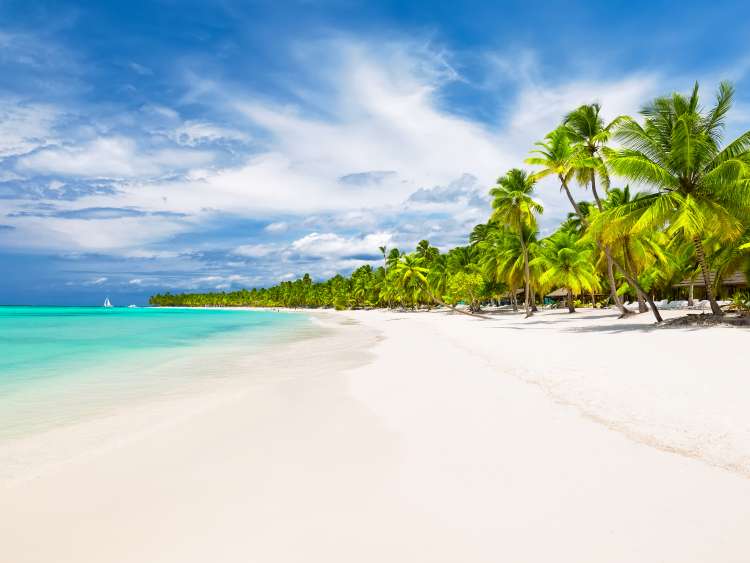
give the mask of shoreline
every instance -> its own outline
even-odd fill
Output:
[[[750,421],[740,400],[746,385],[740,352],[716,359],[709,352],[717,341],[736,351],[746,335],[732,328],[649,330],[645,318],[616,319],[615,311],[577,313],[545,312],[529,319],[509,313],[486,321],[446,312],[329,311],[312,313],[331,330],[327,344],[313,339],[305,352],[289,353],[261,367],[263,382],[198,412],[84,460],[78,460],[0,492],[0,521],[5,553],[15,562],[192,561],[369,561],[493,562],[499,559],[578,562],[743,561],[749,524],[750,481],[744,471],[750,448]]]
[[[55,389],[62,394],[72,421],[49,428],[33,428],[15,435],[0,436],[0,487],[34,479],[60,467],[96,456],[141,438],[159,428],[167,427],[236,398],[256,386],[264,384],[269,371],[276,379],[294,376],[300,363],[286,361],[289,357],[311,355],[316,346],[334,348],[336,340],[348,336],[337,334],[336,322],[322,323],[304,312],[300,314],[307,318],[304,324],[272,334],[249,332],[228,333],[198,342],[182,350],[167,350],[131,361],[129,368],[138,371],[138,377],[118,381],[121,387],[147,385],[144,389],[135,389],[124,396],[125,389],[116,390],[116,395],[98,396],[102,391],[93,390],[93,396],[78,399],[73,391],[86,392],[87,380],[92,379],[101,383],[112,376],[105,368],[101,373],[91,369],[82,373],[83,382],[66,380],[54,381],[51,388],[42,388],[40,392],[50,395]],[[109,393],[113,383],[108,382],[103,392]]]

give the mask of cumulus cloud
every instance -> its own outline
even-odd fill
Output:
[[[452,209],[468,207],[481,207],[486,209],[489,203],[488,190],[487,185],[482,185],[477,178],[470,174],[466,174],[444,186],[436,186],[429,188],[421,188],[410,195],[406,202],[406,206],[411,209]]]
[[[355,237],[348,237],[332,233],[320,233],[314,232],[294,241],[290,246],[292,251],[304,256],[327,258],[370,257],[378,257],[378,247],[391,245],[392,234],[384,232],[378,232]]]
[[[317,61],[314,74],[297,76],[286,86],[283,105],[249,91],[238,92],[222,82],[205,79],[192,81],[193,90],[180,101],[210,106],[217,114],[183,121],[178,110],[149,104],[138,109],[138,120],[156,123],[151,141],[116,133],[117,128],[93,128],[84,139],[53,140],[56,109],[38,106],[13,118],[26,127],[8,142],[0,134],[0,149],[18,156],[13,168],[0,177],[0,212],[12,215],[14,229],[4,232],[5,245],[112,253],[135,260],[169,263],[175,276],[146,277],[138,271],[133,279],[176,288],[210,288],[265,283],[309,271],[320,278],[378,258],[379,245],[408,247],[424,237],[444,247],[464,241],[472,226],[489,216],[488,190],[506,169],[521,165],[530,148],[573,107],[596,100],[602,103],[606,117],[634,112],[659,84],[655,75],[633,75],[604,80],[573,79],[551,83],[536,74],[534,57],[495,65],[505,91],[499,92],[505,112],[498,121],[482,121],[454,113],[443,97],[445,88],[462,80],[444,54],[407,41],[373,45],[360,41],[340,38],[334,41],[307,43],[299,51],[301,69],[309,56]],[[202,252],[224,253],[228,260],[215,257],[199,261],[186,251],[217,221],[230,216],[254,222],[253,244],[242,244],[237,232],[205,242]],[[561,220],[569,209],[551,179],[538,187],[546,210],[543,227]],[[35,210],[21,205],[29,201],[60,204],[60,208]],[[205,275],[187,275],[198,267],[223,270]],[[216,158],[223,146],[230,158]]]

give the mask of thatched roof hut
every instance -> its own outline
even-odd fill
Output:
[[[562,299],[567,297],[567,292],[569,291],[565,288],[559,288],[545,295],[545,297],[547,297],[553,299]]]

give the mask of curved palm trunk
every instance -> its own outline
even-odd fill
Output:
[[[614,303],[623,316],[633,313],[626,308],[625,308],[620,297],[617,293],[617,286],[614,274],[613,261],[609,247],[605,247],[605,253],[607,260],[607,273],[610,291],[610,295]],[[599,245],[600,249],[601,245]]]
[[[637,286],[635,287],[639,306],[639,313],[643,313],[648,311],[648,307],[646,306],[647,294]],[[602,204],[597,192],[596,187],[595,173],[592,173],[591,184],[592,191],[599,211],[601,212],[603,208]],[[613,297],[616,299],[616,303],[621,310],[625,310],[624,305],[620,307],[622,302],[619,295],[616,294],[616,285],[613,274],[610,280],[610,286]],[[609,265],[610,259],[608,259],[608,271],[609,269]],[[649,303],[653,303],[653,299],[651,299]],[[629,271],[629,266],[627,263],[626,265]],[[634,276],[628,272],[634,279]],[[629,310],[627,314],[631,313]]]
[[[644,296],[657,322],[662,322],[663,320],[660,313],[653,300],[653,297],[644,290],[633,276],[615,260],[613,258],[613,264],[626,279],[631,286],[635,287],[638,293]]]
[[[383,281],[384,287],[387,287],[387,276],[388,272],[387,263],[387,258],[385,252],[383,252],[384,266],[384,274]],[[391,300],[390,295],[390,293],[387,301],[387,305],[388,309],[392,309],[392,304]]]
[[[624,248],[623,257],[625,261],[624,263],[624,267],[627,268],[629,272],[632,272],[631,263],[632,265],[632,258],[629,249],[628,240],[626,237],[624,244]],[[638,308],[639,314],[644,313],[648,311],[648,306],[647,308],[645,297],[642,292],[636,290],[636,296],[638,303]]]
[[[614,273],[614,268],[610,250],[608,246],[604,248],[607,264],[607,279],[610,292],[610,297],[613,303],[620,311],[623,316],[624,316],[630,313],[624,306],[621,298],[617,293],[617,284]],[[600,251],[603,249],[602,245],[598,244],[597,245]]]
[[[576,311],[573,300],[573,295],[571,289],[567,289],[567,305],[569,313],[575,313]]]
[[[531,303],[530,307],[532,312],[538,312],[538,309],[536,303],[536,296],[535,291],[532,287],[531,290]]]
[[[596,180],[595,178],[596,174],[592,169],[591,185],[592,193],[594,197],[598,210],[602,211],[603,207],[596,188]],[[591,151],[593,157],[595,152],[596,151]]]
[[[604,245],[600,242],[596,241],[597,247],[605,252],[608,262],[622,274],[631,286],[635,287],[637,291],[645,297],[657,322],[662,322],[663,320],[659,311],[650,295],[646,293],[634,277],[627,272],[612,256],[609,246]],[[588,226],[588,222],[582,214],[579,207],[573,198],[564,179],[561,177],[559,178],[568,198],[584,226]],[[616,294],[615,287],[614,276],[612,272],[609,272],[611,294],[616,304],[624,316],[633,313],[624,307]]]
[[[530,272],[528,256],[528,249],[521,233],[520,239],[524,261],[524,280],[525,284],[524,299],[524,305],[526,318],[530,317],[532,313],[530,309]]]
[[[454,311],[465,315],[486,320],[488,320],[488,317],[471,312],[462,310],[455,307],[446,303],[442,300],[436,297],[431,290],[427,286],[425,288],[430,297],[433,301]]]
[[[607,264],[608,280],[610,288],[610,294],[614,303],[620,310],[623,316],[632,313],[627,309],[626,309],[620,297],[617,293],[617,286],[613,270],[612,260],[611,256],[607,256]],[[596,188],[596,173],[592,170],[591,183],[591,188],[597,207],[600,212],[604,209]],[[592,157],[595,154],[596,150],[591,150]]]
[[[704,248],[700,237],[695,237],[693,240],[695,247],[697,257],[701,268],[706,290],[706,294],[710,302],[712,313],[716,315],[724,315],[716,300],[709,279],[709,272],[706,261]]]
[[[608,268],[608,280],[610,288],[610,295],[613,302],[620,311],[622,316],[633,313],[625,308],[616,291],[617,286],[612,268],[612,261],[611,252],[608,246],[603,246],[607,260]],[[575,212],[578,216],[584,226],[588,227],[589,224],[583,215],[578,204],[573,197],[564,179],[559,177],[562,186]],[[596,197],[598,206],[601,211],[601,205],[597,193]],[[602,245],[597,242],[597,246],[602,250]],[[594,189],[592,182],[592,189]]]

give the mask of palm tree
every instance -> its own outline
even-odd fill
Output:
[[[551,175],[557,176],[561,186],[579,219],[585,227],[589,227],[589,222],[570,192],[569,183],[579,169],[596,167],[596,160],[584,152],[581,147],[573,144],[570,139],[567,129],[561,126],[548,134],[546,142],[537,142],[538,149],[531,152],[540,156],[531,157],[526,160],[527,164],[542,166],[542,170],[535,174],[536,179]],[[597,240],[596,244],[605,254],[608,261],[608,278],[612,300],[624,316],[630,314],[619,299],[613,270],[609,267],[610,263],[625,277],[629,284],[642,294],[648,301],[657,322],[661,322],[662,318],[652,299],[646,293],[634,278],[613,258],[609,247]]]
[[[496,229],[496,226],[490,223],[482,223],[475,226],[469,236],[469,241],[472,246],[480,243],[487,239],[487,238],[492,231]]]
[[[421,240],[418,244],[416,248],[415,252],[418,256],[422,258],[427,266],[439,255],[439,251],[436,247],[430,246],[429,240]]]
[[[600,113],[602,107],[597,103],[582,105],[565,116],[563,126],[572,142],[578,146],[584,154],[588,155],[589,159],[576,169],[576,177],[579,184],[584,187],[590,186],[597,209],[601,212],[603,208],[602,200],[598,194],[596,179],[600,177],[607,192],[609,187],[609,175],[601,153],[612,135],[613,129],[627,116],[619,116],[605,125]],[[617,305],[616,285],[614,275],[612,257],[607,255],[607,275],[610,282],[610,291]],[[640,313],[645,311],[645,297],[642,291],[637,291]],[[623,262],[623,267],[628,268],[627,264]]]
[[[424,290],[434,302],[460,313],[470,316],[484,318],[469,311],[464,311],[446,303],[440,298],[435,295],[432,290],[428,278],[429,270],[423,266],[423,259],[414,255],[407,254],[403,256],[394,267],[394,271],[400,286],[415,293],[420,290]]]
[[[527,319],[532,314],[530,300],[530,275],[528,245],[528,237],[536,233],[536,220],[535,213],[543,213],[543,206],[532,198],[534,189],[535,179],[520,169],[512,169],[504,176],[498,179],[498,186],[490,190],[490,194],[493,198],[492,206],[494,210],[492,215],[491,220],[507,227],[518,236],[524,263],[524,306]]]
[[[439,253],[431,263],[429,268],[428,281],[431,292],[435,295],[441,297],[446,293],[450,276],[450,272],[447,255]]]
[[[621,189],[615,188],[609,190],[607,199],[602,202],[602,206],[600,210],[589,216],[590,225],[588,231],[588,235],[608,245],[626,270],[635,278],[640,280],[640,276],[649,268],[657,264],[666,266],[668,259],[664,249],[667,244],[662,231],[653,231],[636,234],[626,230],[611,228],[611,217],[609,212],[646,196],[642,191],[631,196],[630,186]],[[644,295],[636,290],[636,295],[641,313],[648,311]],[[655,272],[651,272],[649,279],[653,281]]]
[[[596,182],[597,174],[601,177],[606,189],[609,184],[609,178],[606,167],[602,158],[601,151],[611,137],[613,130],[626,116],[619,116],[605,126],[600,114],[601,108],[598,103],[594,103],[580,106],[575,110],[566,115],[563,124],[571,141],[579,145],[590,158],[589,166],[580,167],[577,171],[578,180],[581,185],[590,185],[598,209],[602,211],[602,202],[597,191]]]
[[[486,239],[477,245],[480,252],[479,257],[479,264],[485,277],[497,286],[502,285],[507,286],[513,310],[517,312],[516,289],[523,284],[524,276],[524,261],[520,243],[520,237],[506,229],[496,228],[488,232]]]
[[[574,232],[561,229],[541,243],[538,256],[533,260],[534,264],[539,266],[543,271],[540,277],[540,283],[549,286],[553,284],[563,286],[567,292],[567,305],[570,313],[575,313],[573,298],[573,294],[579,294],[585,291],[592,292],[598,289],[599,281],[591,256],[592,250],[589,244],[582,242]]]
[[[703,241],[712,236],[727,242],[737,239],[744,232],[740,216],[750,210],[750,130],[722,148],[720,147],[725,118],[732,104],[733,88],[728,82],[721,82],[715,105],[705,114],[700,108],[697,82],[689,98],[675,92],[672,96],[657,98],[640,111],[646,120],[642,126],[633,119],[624,120],[616,132],[625,149],[606,151],[609,166],[617,174],[632,181],[650,183],[656,192],[621,208],[616,217],[627,219],[632,213],[638,217],[631,225],[632,232],[637,233],[664,227],[670,235],[692,240],[713,314],[722,315],[711,286],[708,264]]]
[[[387,247],[384,245],[379,247],[379,249],[383,257],[384,263],[383,269],[384,273],[382,281],[383,287],[384,290],[388,282],[388,266]],[[387,300],[387,305],[390,310],[392,302],[391,301],[390,296]]]

